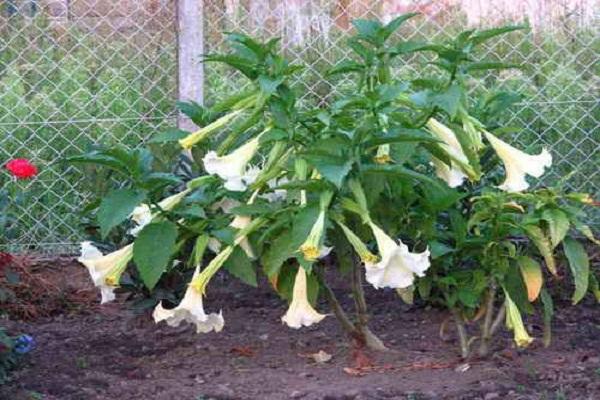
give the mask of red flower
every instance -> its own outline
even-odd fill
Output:
[[[9,172],[18,179],[28,179],[37,175],[38,171],[37,167],[30,162],[29,160],[25,159],[14,159],[7,163],[6,167]]]

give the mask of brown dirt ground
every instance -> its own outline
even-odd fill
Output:
[[[545,350],[538,339],[527,351],[517,351],[512,346],[510,336],[505,331],[497,342],[494,354],[489,360],[464,363],[457,357],[455,342],[445,343],[439,339],[438,329],[445,316],[443,311],[403,305],[393,292],[369,291],[373,328],[393,351],[383,354],[368,354],[375,366],[357,377],[344,370],[355,366],[356,354],[346,340],[332,315],[316,326],[293,331],[280,323],[286,305],[264,284],[256,290],[229,280],[225,291],[213,283],[206,306],[210,311],[222,307],[226,322],[224,332],[197,335],[188,327],[173,328],[153,324],[149,315],[137,316],[118,303],[101,306],[92,303],[84,312],[77,306],[64,314],[28,321],[4,321],[9,330],[28,333],[36,338],[38,345],[23,367],[14,373],[13,382],[0,388],[0,400],[115,400],[302,399],[306,400],[425,399],[570,399],[600,399],[600,307],[591,303],[574,308],[563,305],[554,322],[554,344]],[[94,293],[81,267],[63,262],[60,267],[63,282],[77,282],[81,299]],[[334,356],[329,362],[318,364],[308,356],[322,350]],[[535,323],[529,326],[537,337],[541,336],[541,326]]]

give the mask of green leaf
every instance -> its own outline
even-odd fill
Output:
[[[475,44],[480,44],[494,37],[518,30],[524,30],[529,28],[523,25],[519,25],[517,26],[508,26],[497,28],[490,29],[477,32],[471,36],[470,41]]]
[[[551,343],[551,324],[554,313],[554,308],[553,301],[546,289],[542,289],[540,297],[543,305],[543,310],[544,330],[543,343],[545,347],[549,347]]]
[[[109,232],[116,226],[127,219],[131,214],[136,206],[138,206],[145,198],[145,193],[143,192],[131,189],[118,189],[111,192],[105,197],[101,201],[97,216],[102,238],[106,238]]]
[[[312,164],[325,179],[331,182],[339,188],[342,184],[343,181],[352,168],[353,160],[346,157],[323,153],[312,152],[312,153],[303,155],[307,161]]]
[[[591,292],[594,296],[595,297],[597,302],[600,303],[600,284],[594,273],[590,272],[590,280],[589,287]]]
[[[443,256],[448,254],[454,252],[453,248],[441,242],[437,241],[431,241],[429,243],[428,242],[431,254],[431,259],[436,259]]]
[[[527,235],[532,241],[538,249],[544,258],[547,267],[553,275],[557,276],[556,262],[553,255],[553,250],[550,238],[546,235],[540,227],[536,225],[526,225],[523,227]]]
[[[224,264],[224,268],[228,270],[233,275],[241,280],[248,285],[256,287],[257,285],[257,279],[256,272],[251,261],[240,247],[235,247],[235,248],[231,255]]]
[[[534,309],[528,299],[527,289],[519,268],[514,268],[512,265],[504,276],[503,287],[520,310],[529,314],[533,314]]]
[[[271,95],[276,92],[277,88],[283,83],[284,77],[271,78],[271,77],[264,75],[260,75],[258,79],[259,86],[264,93],[268,95]]]
[[[140,274],[142,280],[147,288],[152,290],[168,266],[175,248],[178,233],[177,226],[173,223],[169,221],[162,221],[149,224],[140,232],[134,243],[133,250],[133,259]]]
[[[464,67],[465,72],[482,71],[494,70],[507,69],[518,69],[522,67],[520,64],[507,63],[497,62],[474,62],[470,63]]]
[[[152,137],[148,142],[152,144],[157,143],[162,143],[177,142],[182,139],[189,135],[189,132],[179,129],[170,129],[166,131],[158,134]]]
[[[410,142],[438,143],[442,142],[439,139],[435,138],[429,133],[423,130],[417,129],[394,129],[382,136],[366,141],[364,144],[367,149],[383,144],[391,143]]]
[[[463,93],[461,87],[457,84],[453,84],[445,91],[441,93],[437,93],[433,94],[430,98],[431,104],[438,107],[446,112],[452,119],[456,116],[461,100]]]
[[[385,40],[397,30],[403,23],[412,18],[421,14],[417,12],[413,12],[411,13],[406,13],[399,16],[390,21],[384,28],[384,34],[383,36]]]
[[[261,260],[265,272],[267,276],[271,277],[278,274],[282,265],[286,260],[295,256],[300,246],[307,237],[319,213],[319,208],[315,205],[303,209],[292,219],[290,228],[276,237],[268,247]]]
[[[571,238],[566,238],[563,242],[563,246],[573,277],[575,285],[575,290],[572,299],[572,303],[575,304],[579,302],[585,295],[588,289],[590,270],[589,260],[588,255],[583,245],[577,241]]]
[[[194,266],[200,265],[204,256],[205,251],[208,245],[209,240],[209,236],[205,234],[198,236],[194,245],[191,256],[190,255],[191,266],[196,267]]]
[[[546,209],[542,214],[542,219],[548,223],[548,227],[552,248],[556,248],[565,237],[568,232],[570,225],[568,217],[564,212],[559,209]]]
[[[358,37],[367,41],[372,44],[377,46],[383,43],[379,37],[379,33],[382,28],[381,22],[374,20],[356,19],[352,21],[352,22],[358,33]]]
[[[441,187],[439,183],[434,179],[428,176],[411,170],[402,166],[398,165],[388,165],[372,164],[364,166],[363,172],[368,173],[381,173],[388,174],[410,178],[420,181],[429,183],[433,185]]]
[[[343,60],[327,71],[327,76],[331,76],[339,74],[343,74],[351,72],[361,72],[366,68],[361,64],[352,60]]]

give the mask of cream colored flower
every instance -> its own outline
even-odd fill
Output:
[[[230,256],[233,250],[233,246],[228,246],[214,258],[204,270],[200,271],[199,265],[196,269],[182,300],[178,306],[172,309],[165,309],[160,302],[155,308],[153,315],[155,322],[158,323],[164,320],[170,326],[178,326],[183,321],[196,325],[196,333],[206,333],[212,331],[219,332],[223,329],[224,323],[223,312],[206,314],[203,305],[203,297],[208,283],[212,277]]]
[[[366,280],[376,288],[390,287],[391,288],[406,288],[413,284],[415,275],[420,276],[424,276],[426,270],[430,267],[429,250],[419,253],[411,253],[406,245],[401,242],[397,243],[380,228],[372,222],[369,222],[375,236],[381,259],[378,263],[365,262]]]
[[[265,199],[270,203],[279,201],[283,201],[287,199],[287,189],[276,189],[272,192],[260,195],[260,197]],[[284,177],[279,179],[272,179],[266,184],[272,189],[284,184],[289,183],[288,177]]]
[[[436,171],[436,175],[447,183],[451,187],[456,187],[461,185],[468,176],[458,164],[458,161],[464,165],[468,165],[468,159],[464,153],[462,148],[454,132],[449,128],[432,117],[426,125],[431,132],[439,139],[443,141],[442,147],[453,159],[450,166],[438,159],[434,157],[433,162]]]
[[[206,171],[210,174],[216,174],[225,181],[224,187],[231,191],[245,191],[247,187],[256,177],[256,173],[252,168],[248,169],[247,165],[257,152],[259,145],[259,136],[257,136],[227,155],[219,157],[215,151],[211,151],[206,154],[203,159],[203,163]]]
[[[128,231],[128,233],[133,236],[137,236],[142,229],[147,225],[151,223],[153,219],[156,215],[153,215],[148,204],[141,204],[135,208],[130,217],[132,221],[137,225]],[[161,200],[158,204],[160,208],[166,211],[172,210],[191,190],[187,189],[186,190]]]
[[[303,267],[299,267],[295,279],[292,300],[286,313],[282,318],[282,321],[292,328],[297,329],[301,328],[303,326],[309,326],[319,322],[327,316],[317,312],[311,305],[308,299],[307,290],[307,283],[306,272]]]
[[[236,216],[233,220],[230,225],[232,227],[240,230],[246,228],[252,221],[251,217],[247,216],[240,215],[236,215]],[[242,249],[250,259],[254,259],[256,257],[251,245],[247,238],[243,238],[239,244]]]
[[[386,164],[391,162],[392,160],[390,154],[390,145],[388,144],[385,144],[378,146],[376,155],[374,157],[374,161],[379,164]]]
[[[320,256],[322,252],[321,247],[321,238],[322,238],[325,226],[325,217],[326,213],[325,210],[321,210],[316,221],[311,230],[307,238],[304,243],[300,246],[300,250],[303,254],[304,258],[308,261],[316,261]]]
[[[133,244],[126,246],[121,249],[107,255],[103,255],[91,242],[87,241],[81,243],[81,255],[78,259],[88,270],[95,286],[99,288],[101,292],[101,304],[106,303],[115,299],[114,290],[119,284],[120,278],[133,256]]]
[[[196,325],[196,333],[206,333],[211,331],[220,332],[224,325],[224,319],[221,312],[206,314],[203,307],[202,293],[191,284],[187,289],[183,298],[179,305],[173,309],[165,309],[160,302],[153,311],[153,316],[156,323],[165,320],[169,326],[178,327],[182,321]],[[197,267],[193,279],[199,275],[199,267]]]
[[[526,180],[526,175],[530,175],[537,178],[541,177],[545,168],[550,167],[552,163],[552,155],[545,149],[538,155],[529,155],[519,150],[489,133],[484,131],[485,136],[492,146],[504,164],[506,172],[506,178],[503,184],[499,186],[500,189],[508,192],[520,192],[525,190],[530,186]]]
[[[506,324],[507,328],[513,331],[514,336],[514,340],[518,347],[527,347],[534,340],[528,333],[524,326],[521,315],[517,306],[512,300],[505,290],[506,318]]]

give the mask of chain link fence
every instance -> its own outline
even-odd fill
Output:
[[[0,1],[0,162],[16,157],[30,158],[42,168],[39,178],[26,184],[30,197],[18,206],[16,228],[0,245],[18,251],[73,252],[84,235],[81,223],[84,208],[89,201],[86,194],[107,183],[100,177],[93,179],[81,169],[58,162],[64,156],[80,153],[96,143],[123,143],[133,147],[153,134],[177,124],[174,104],[177,97],[177,5],[175,0],[8,0]],[[443,0],[434,2],[414,0],[205,0],[203,10],[204,52],[225,50],[223,31],[240,31],[263,38],[279,36],[286,55],[307,67],[297,77],[297,84],[306,87],[305,105],[323,105],[335,100],[337,90],[351,90],[345,82],[324,77],[322,72],[349,56],[344,43],[354,18],[378,17],[387,20],[400,13],[418,11],[424,14],[403,26],[398,35],[404,39],[443,40],[468,27],[486,27],[526,19],[532,28],[530,33],[516,33],[494,40],[484,50],[482,56],[525,65],[524,69],[492,73],[473,80],[473,90],[499,87],[524,93],[524,100],[506,115],[506,123],[519,128],[512,141],[528,149],[550,148],[556,161],[547,178],[549,182],[573,172],[569,182],[571,189],[588,191],[600,198],[600,5],[597,0],[511,1]],[[209,105],[246,84],[241,76],[219,65],[209,64],[204,67],[204,102]],[[428,60],[421,54],[399,61],[394,73],[407,79],[417,76],[417,66]],[[590,223],[600,225],[600,214],[595,214]]]

